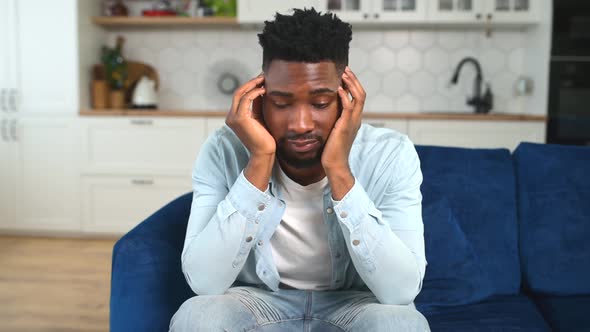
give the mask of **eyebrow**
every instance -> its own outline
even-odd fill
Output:
[[[329,88],[319,88],[314,90],[313,90],[309,93],[312,95],[322,94],[327,93],[337,93],[337,92]],[[274,91],[269,92],[268,95],[284,97],[292,97],[294,93],[272,90]]]

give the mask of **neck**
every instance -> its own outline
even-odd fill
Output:
[[[288,164],[281,160],[278,160],[281,168],[286,175],[291,179],[302,186],[306,186],[310,184],[315,183],[323,179],[326,175],[321,163],[318,163],[317,165],[307,168],[296,168]]]

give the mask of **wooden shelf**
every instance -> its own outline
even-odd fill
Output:
[[[368,119],[394,119],[407,120],[411,119],[432,120],[460,120],[483,121],[546,121],[546,116],[542,115],[513,114],[501,113],[480,114],[466,113],[388,113],[365,112],[362,117]],[[151,109],[141,110],[135,109],[113,110],[99,110],[85,109],[80,111],[80,116],[140,116],[163,117],[225,117],[228,112],[220,110],[197,110],[193,111],[183,110],[155,110]]]
[[[135,26],[139,27],[154,26],[166,27],[171,26],[238,26],[237,17],[189,17],[173,16],[151,17],[118,17],[96,16],[92,18],[92,22],[97,25],[105,27],[131,27]]]

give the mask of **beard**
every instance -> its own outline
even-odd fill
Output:
[[[310,168],[316,166],[321,163],[321,158],[324,147],[324,141],[322,137],[311,134],[295,135],[288,135],[277,140],[277,158],[292,167],[299,169]],[[291,139],[302,139],[309,140],[313,139],[318,141],[320,148],[316,150],[314,154],[311,156],[303,158],[298,156],[296,152],[288,150],[287,140]]]

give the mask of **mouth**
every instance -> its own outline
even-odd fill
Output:
[[[288,143],[292,150],[299,153],[303,153],[311,151],[315,149],[319,146],[319,141],[315,139],[310,139],[312,140],[307,139],[309,140],[288,140]]]

